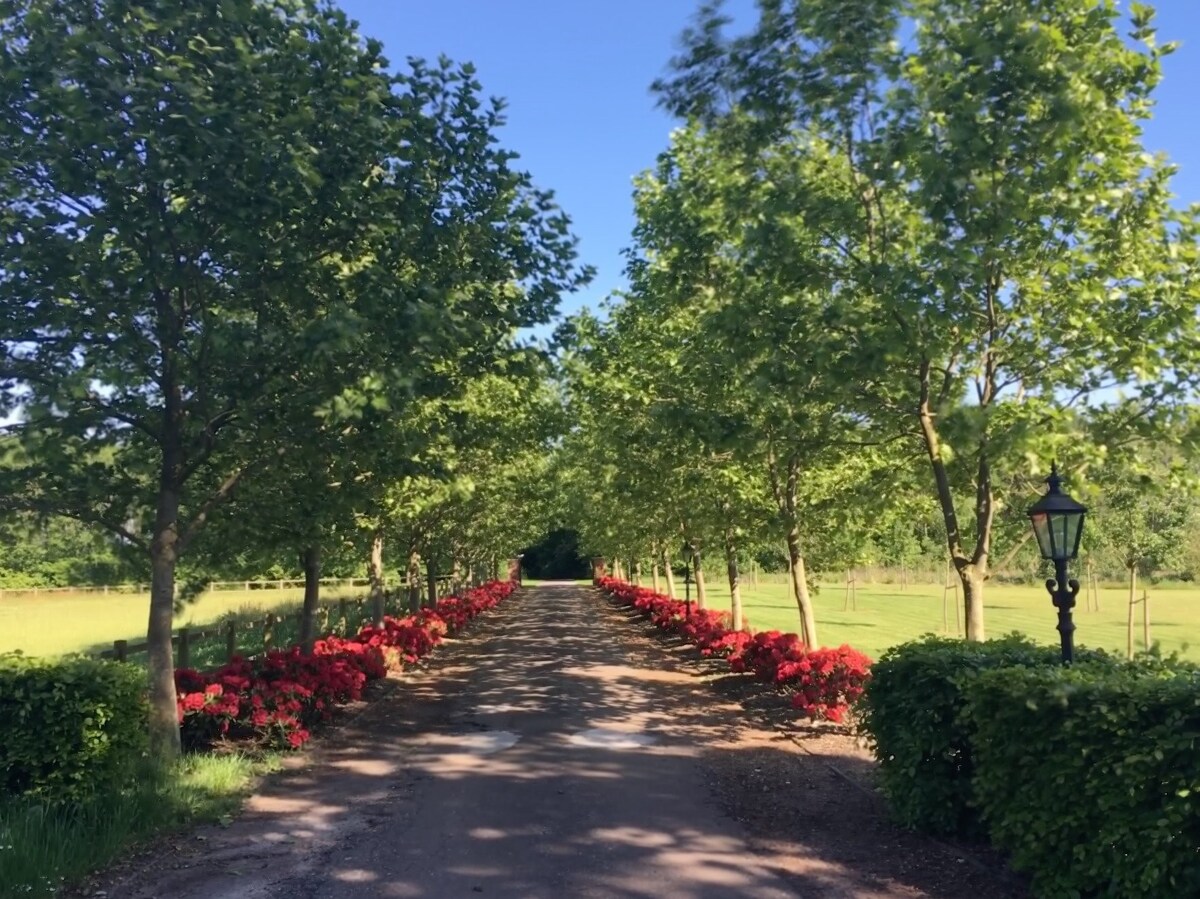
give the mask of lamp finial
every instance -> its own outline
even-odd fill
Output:
[[[1052,462],[1050,475],[1045,480],[1048,486],[1048,494],[1061,494],[1061,489],[1062,479],[1058,472],[1056,460]]]

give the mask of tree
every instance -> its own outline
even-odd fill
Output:
[[[746,36],[729,38],[717,5],[705,6],[670,79],[658,85],[665,105],[717,135],[765,191],[761,215],[812,236],[811,269],[800,277],[827,285],[824,320],[852,352],[838,358],[837,377],[858,387],[857,409],[877,427],[922,447],[946,530],[947,547],[964,588],[969,639],[984,639],[983,584],[990,570],[996,516],[1008,499],[997,489],[1048,457],[1054,442],[1045,438],[1070,407],[1120,385],[1130,399],[1118,402],[1126,433],[1153,420],[1156,411],[1186,396],[1195,372],[1196,213],[1170,207],[1170,165],[1143,152],[1139,123],[1149,116],[1161,58],[1172,46],[1156,46],[1148,8],[1132,11],[1133,45],[1118,35],[1115,7],[1086,0],[1059,0],[1034,6],[994,0],[763,0],[757,25]]]
[[[471,372],[492,364],[497,337],[548,318],[560,291],[579,281],[566,219],[493,142],[502,108],[481,103],[471,69],[414,62],[409,73],[389,76],[377,42],[363,42],[342,13],[312,0],[126,4],[123,0],[6,0],[0,4],[0,78],[7,101],[0,113],[0,334],[0,388],[5,412],[20,410],[16,431],[30,464],[9,474],[6,504],[101,524],[148,555],[153,580],[148,630],[153,754],[167,758],[179,753],[170,632],[177,562],[221,504],[290,449],[297,420],[349,422],[445,377],[447,358]]]
[[[1160,449],[1150,449],[1144,456],[1155,463],[1134,467],[1119,462],[1106,466],[1092,476],[1095,500],[1090,503],[1087,526],[1089,544],[1117,558],[1127,575],[1129,586],[1127,632],[1127,652],[1132,658],[1134,610],[1137,602],[1137,581],[1139,575],[1147,576],[1176,564],[1182,559],[1187,535],[1195,527],[1194,492],[1187,487],[1193,477],[1180,466],[1180,460]]]
[[[842,369],[853,350],[825,320],[834,285],[819,277],[818,238],[801,224],[780,220],[770,195],[775,163],[749,172],[729,146],[740,138],[736,126],[721,134],[694,126],[678,130],[654,171],[640,179],[636,196],[638,247],[630,267],[634,289],[628,298],[660,331],[683,335],[678,363],[654,366],[675,387],[677,429],[698,443],[697,453],[721,461],[724,501],[743,487],[742,501],[749,501],[757,484],[759,505],[769,496],[777,533],[786,544],[793,591],[806,643],[817,646],[816,623],[809,588],[809,555],[839,532],[823,525],[831,519],[824,503],[840,511],[845,507],[826,494],[833,485],[845,487],[879,459],[881,439],[870,431],[870,417],[855,415]]]
[[[171,626],[176,562],[214,509],[265,458],[252,450],[287,404],[311,401],[313,385],[291,380],[301,355],[316,354],[345,321],[336,304],[338,273],[327,260],[351,252],[362,226],[357,211],[381,154],[376,133],[389,92],[377,46],[362,46],[342,14],[310,3],[154,4],[130,16],[119,2],[82,5],[52,0],[6,2],[0,16],[4,49],[0,72],[8,102],[0,116],[0,194],[4,196],[3,303],[0,313],[6,341],[0,366],[8,409],[17,404],[25,417],[18,431],[31,457],[25,503],[102,524],[150,554],[152,589],[150,621],[151,731],[156,756],[179,753],[171,654]],[[109,465],[97,461],[102,446],[115,449]]]

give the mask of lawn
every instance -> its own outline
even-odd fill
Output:
[[[124,594],[68,593],[45,596],[18,595],[0,598],[0,653],[18,649],[29,655],[52,655],[111,648],[113,640],[126,639],[132,642],[145,640],[150,597],[144,594]],[[231,613],[254,615],[297,609],[304,592],[298,587],[278,589],[226,590],[207,592],[176,615],[176,627],[208,625]],[[362,587],[327,588],[322,589],[323,602],[344,595],[363,595]]]
[[[0,652],[17,649],[31,655],[50,655],[109,648],[114,639],[143,640],[149,599],[144,595],[57,594],[43,597],[21,596],[0,598]],[[857,610],[844,611],[844,586],[825,582],[814,597],[820,642],[825,645],[848,643],[876,657],[888,646],[929,633],[942,633],[942,587],[910,584],[907,590],[888,584],[862,584],[857,591]],[[1043,587],[988,584],[985,595],[987,632],[994,637],[1016,629],[1046,643],[1057,643],[1056,614]],[[1176,651],[1200,661],[1200,587],[1150,587],[1151,637],[1166,652]],[[302,597],[302,589],[207,592],[177,615],[177,625],[206,626],[233,612],[248,616],[296,609]],[[1101,589],[1100,612],[1086,611],[1081,597],[1076,613],[1076,644],[1125,651],[1126,593],[1118,588]],[[746,614],[755,629],[797,630],[799,620],[788,587],[780,580],[765,575],[758,587],[743,586]],[[730,598],[724,581],[709,577],[710,605],[726,609]],[[1134,647],[1141,647],[1141,611],[1138,607]],[[953,596],[947,614],[950,635],[955,633]],[[334,588],[324,588],[321,599],[328,601],[339,596]],[[361,588],[345,588],[348,594],[361,595]],[[280,631],[278,643],[287,642]]]
[[[857,610],[844,611],[845,593],[843,584],[824,583],[814,597],[819,643],[829,646],[847,643],[876,658],[887,647],[929,633],[948,633],[943,630],[941,585],[910,585],[906,591],[889,584],[861,584],[857,590]],[[1044,587],[988,584],[985,591],[985,626],[990,637],[1018,630],[1041,642],[1058,645],[1057,614]],[[1151,642],[1159,643],[1164,654],[1174,651],[1200,662],[1200,587],[1150,587]],[[1075,615],[1077,645],[1125,652],[1126,641],[1127,592],[1117,588],[1100,589],[1100,611],[1086,611],[1081,593]],[[786,583],[767,583],[765,577],[758,587],[743,587],[743,605],[750,623],[756,630],[775,629],[795,631],[799,628],[798,613]],[[729,591],[724,581],[709,579],[709,606],[728,609]],[[1140,649],[1142,637],[1141,606],[1136,607],[1135,650]],[[949,635],[956,634],[953,596],[951,592],[948,610]],[[677,584],[678,595],[682,598],[683,584]]]

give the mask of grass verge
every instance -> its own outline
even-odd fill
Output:
[[[252,756],[232,753],[189,756],[167,771],[148,771],[124,789],[75,804],[54,803],[26,798],[0,801],[0,897],[52,897],[62,888],[110,861],[128,847],[159,833],[197,823],[216,821],[235,812],[257,776],[279,768],[279,755],[271,754]]]

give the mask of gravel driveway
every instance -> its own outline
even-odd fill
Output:
[[[696,665],[646,634],[644,626],[587,588],[554,584],[524,589],[395,685],[351,722],[326,736],[287,771],[267,779],[231,826],[207,827],[167,841],[90,885],[112,897],[179,899],[333,899],[337,897],[528,897],[532,899],[673,899],[819,897],[930,897],[986,899],[1024,895],[1013,879],[950,847],[899,831],[886,822],[878,799],[837,772],[866,766],[847,736],[819,740],[817,756],[752,715]]]

